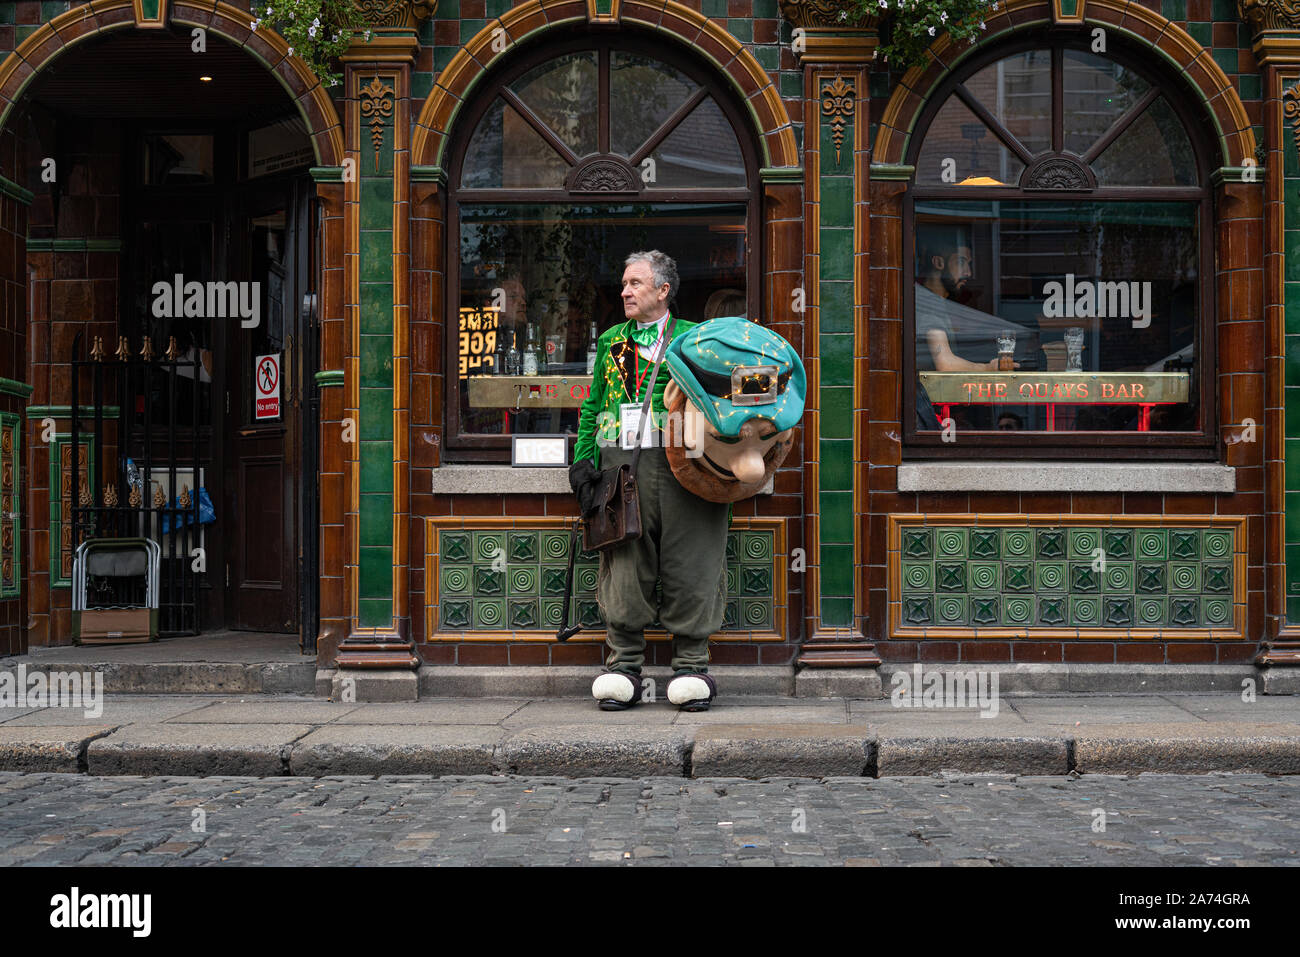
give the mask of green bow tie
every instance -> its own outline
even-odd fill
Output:
[[[660,329],[658,325],[652,325],[642,329],[636,329],[631,332],[630,338],[637,344],[651,350],[658,340],[660,333]]]

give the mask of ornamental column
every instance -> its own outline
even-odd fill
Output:
[[[410,491],[409,486],[409,188],[410,82],[418,46],[417,18],[428,15],[431,5],[421,0],[397,0],[389,4],[358,3],[372,31],[370,42],[355,42],[344,55],[346,161],[343,178],[345,270],[344,410],[345,588],[348,598],[349,632],[337,651],[336,693],[346,691],[349,677],[359,698],[412,699],[418,696],[414,670],[420,663],[411,635],[408,590]],[[353,669],[388,669],[381,691],[363,687]]]
[[[1300,364],[1293,357],[1300,348],[1300,327],[1293,318],[1300,313],[1300,255],[1291,251],[1300,238],[1300,211],[1286,198],[1300,193],[1300,11],[1282,0],[1238,0],[1238,13],[1254,32],[1253,52],[1262,69],[1264,89],[1264,156],[1256,156],[1256,169],[1245,169],[1252,183],[1262,170],[1265,193],[1265,425],[1265,521],[1267,632],[1257,663],[1266,666],[1300,666],[1300,533],[1300,483],[1291,465],[1300,465],[1300,414],[1289,416],[1291,389],[1300,387]],[[1270,669],[1264,676],[1265,689],[1280,692],[1300,686],[1300,675],[1293,671],[1279,673]]]
[[[879,694],[878,657],[866,636],[869,559],[865,534],[871,420],[868,398],[869,355],[868,346],[869,211],[868,72],[878,40],[875,27],[841,27],[840,10],[834,0],[781,0],[781,11],[790,24],[792,48],[804,72],[804,135],[805,349],[808,384],[805,425],[805,506],[808,553],[805,642],[796,662],[805,669],[798,678],[800,684],[833,687],[836,693]],[[847,674],[832,676],[809,668],[860,668],[846,687]]]

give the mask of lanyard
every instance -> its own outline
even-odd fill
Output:
[[[640,401],[640,395],[642,383],[645,377],[653,367],[653,361],[649,364],[645,373],[639,373],[639,348],[634,341],[634,374],[636,385],[636,396],[632,397],[633,401]],[[651,349],[652,355],[657,353],[663,337],[664,331],[663,325],[659,327],[659,335]]]

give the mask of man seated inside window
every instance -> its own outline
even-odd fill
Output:
[[[1000,370],[995,344],[1000,333],[1026,333],[1021,326],[961,303],[973,276],[975,265],[969,227],[960,225],[930,225],[919,227],[917,233],[918,257],[915,294],[916,371],[993,373]],[[916,383],[917,429],[939,430],[942,426],[918,375]],[[959,351],[967,355],[994,354],[989,360],[965,358]],[[1018,369],[1020,363],[1014,362],[1011,368]]]

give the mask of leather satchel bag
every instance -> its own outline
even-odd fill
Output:
[[[594,511],[583,519],[583,541],[585,550],[605,551],[625,542],[638,539],[642,532],[642,526],[636,470],[658,373],[667,345],[671,340],[676,318],[671,317],[655,361],[647,393],[642,406],[638,434],[631,463],[600,470],[593,493]]]

